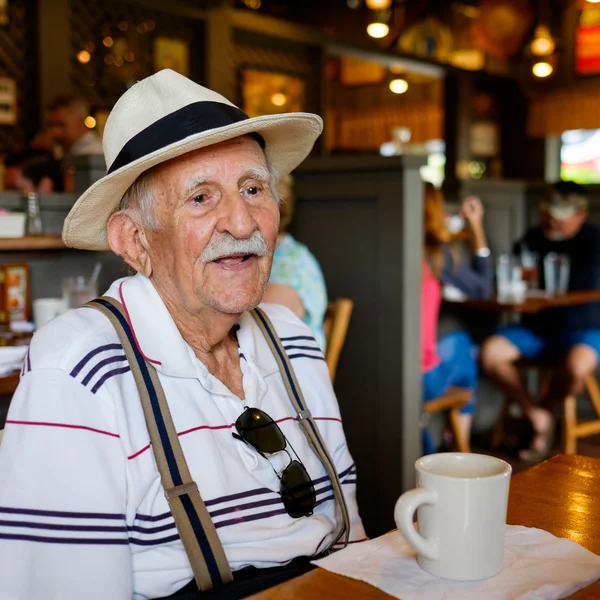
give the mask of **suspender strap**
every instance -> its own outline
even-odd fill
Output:
[[[343,537],[343,544],[347,546],[350,529],[348,511],[336,469],[325,444],[305,402],[299,385],[289,358],[268,316],[261,309],[257,308],[250,312],[265,338],[278,364],[283,381],[290,399],[298,416],[299,423],[307,439],[309,444],[324,466],[332,485],[336,501],[341,513],[341,519],[334,535],[332,546]]]
[[[112,323],[121,341],[139,392],[152,447],[164,490],[181,539],[190,562],[198,588],[204,592],[233,580],[229,565],[209,512],[201,498],[196,484],[192,479],[183,453],[166,399],[155,368],[147,362],[137,347],[133,334],[120,303],[110,297],[102,297],[89,302],[88,306],[100,310]]]

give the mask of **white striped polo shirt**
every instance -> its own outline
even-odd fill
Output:
[[[171,595],[192,579],[192,572],[162,489],[135,384],[118,336],[104,315],[91,308],[79,308],[51,321],[34,336],[24,365],[21,381],[10,406],[0,457],[0,599],[18,600],[143,599]],[[114,282],[107,294],[122,302],[142,353],[157,369],[192,476],[209,510],[232,569],[281,565],[297,556],[317,554],[328,546],[335,527],[333,490],[322,465],[307,445],[284,387],[274,358],[250,314],[242,314],[237,332],[245,398],[243,403],[207,370],[181,336],[165,306],[149,280],[140,274]],[[352,542],[365,538],[355,499],[356,471],[345,441],[340,415],[323,356],[309,329],[285,307],[264,305],[288,353],[307,402],[337,467],[350,511]],[[246,406],[259,407],[278,422],[287,439],[308,470],[315,484],[317,503],[313,516],[293,520],[284,510],[276,474],[290,461],[284,451],[266,459],[232,435],[234,423]]]

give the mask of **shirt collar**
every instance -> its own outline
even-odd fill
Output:
[[[149,279],[140,273],[134,276],[116,281],[107,294],[120,301],[124,308],[126,316],[133,330],[138,347],[146,359],[160,372],[168,376],[196,378],[198,365],[207,369],[196,357],[192,349],[183,338],[162,299]],[[265,377],[278,371],[278,365],[266,341],[250,313],[246,312],[239,318],[237,336],[241,352],[249,363],[255,365],[261,375]]]
[[[237,337],[240,349],[249,363],[254,364],[263,378],[279,371],[277,362],[266,340],[249,312],[241,314],[238,323],[240,327],[237,333]]]

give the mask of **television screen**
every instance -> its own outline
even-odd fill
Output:
[[[581,130],[566,130],[561,136],[561,163],[560,176],[562,180],[571,180],[581,184],[600,183],[600,129]]]

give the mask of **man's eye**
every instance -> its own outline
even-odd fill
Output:
[[[199,194],[195,196],[194,196],[192,200],[193,202],[197,204],[201,204],[205,202],[207,199],[207,195],[205,194]]]
[[[253,187],[246,188],[244,191],[245,194],[250,196],[254,196],[258,194],[260,192],[260,188],[257,186],[251,186]]]

